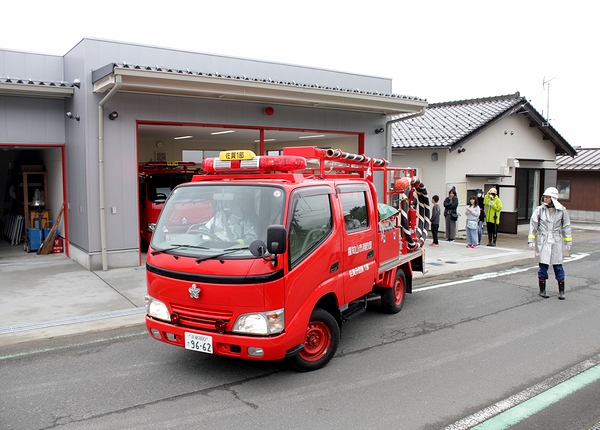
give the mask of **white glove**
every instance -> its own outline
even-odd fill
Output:
[[[569,245],[566,245],[567,252],[568,251],[570,251],[571,247],[570,243]]]
[[[529,242],[528,244],[531,249],[534,249],[535,245],[534,242]]]
[[[490,206],[493,206],[494,205],[494,201],[490,199],[488,202],[489,207]]]

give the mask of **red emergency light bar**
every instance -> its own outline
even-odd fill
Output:
[[[296,156],[255,156],[250,159],[244,159],[234,160],[232,159],[224,160],[220,158],[207,158],[203,160],[202,166],[202,170],[208,173],[225,172],[291,172],[299,170],[303,170],[307,168],[307,163],[305,158]]]

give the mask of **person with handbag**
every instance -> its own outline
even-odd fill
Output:
[[[502,203],[498,195],[496,188],[491,188],[484,198],[484,205],[487,209],[486,216],[486,220],[489,243],[486,245],[496,247],[498,225],[500,222],[500,215],[502,208]]]
[[[454,242],[456,235],[456,223],[458,219],[457,207],[459,202],[456,193],[456,189],[453,187],[449,192],[443,204],[445,208],[444,212],[445,222],[445,235],[448,242]]]
[[[467,205],[465,213],[466,217],[466,232],[467,248],[475,248],[479,245],[478,232],[478,224],[480,212],[480,208],[478,204],[476,196],[470,197],[468,207]]]
[[[539,284],[539,295],[544,298],[549,297],[546,291],[546,283],[549,266],[552,265],[559,290],[559,300],[565,300],[565,273],[562,265],[563,261],[563,241],[568,252],[571,248],[572,240],[570,218],[567,210],[558,200],[558,190],[554,187],[549,187],[544,192],[542,198],[542,204],[536,208],[530,220],[530,227],[528,237],[529,248],[535,249],[536,260],[539,264],[538,276]]]

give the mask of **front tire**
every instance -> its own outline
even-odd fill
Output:
[[[401,268],[398,268],[393,287],[389,288],[383,289],[381,293],[381,303],[384,310],[388,313],[395,314],[401,311],[404,301],[406,293],[406,280],[404,272]]]
[[[338,347],[340,338],[340,329],[338,324],[334,317],[328,312],[322,309],[316,308],[312,313],[306,331],[306,341],[302,351],[290,359],[292,366],[299,371],[310,371],[317,370],[325,366],[333,357]]]

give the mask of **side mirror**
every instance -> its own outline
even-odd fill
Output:
[[[287,233],[286,228],[282,225],[272,225],[267,228],[267,250],[272,254],[283,254],[286,250],[286,243]]]

